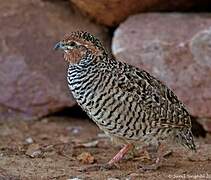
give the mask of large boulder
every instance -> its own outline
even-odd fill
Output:
[[[0,117],[3,119],[18,119],[16,118],[27,119],[38,118],[57,111],[62,108],[73,106],[75,103],[66,85],[66,69],[62,54],[53,51],[54,44],[64,36],[64,34],[77,30],[83,30],[91,32],[95,34],[103,41],[109,43],[109,42],[106,30],[90,22],[74,10],[69,9],[69,2],[56,2],[52,3],[48,2],[29,0],[12,0],[8,1],[0,1],[0,35]]]
[[[169,86],[175,93],[186,105],[192,115],[198,117],[211,117],[211,37],[211,14],[168,14],[151,13],[132,16],[119,26],[115,32],[112,44],[112,51],[116,58],[146,70]]]
[[[115,26],[117,25],[128,17],[129,15],[139,13],[137,12],[166,11],[188,11],[192,10],[197,11],[205,10],[209,9],[210,1],[208,0],[202,0],[204,1],[198,0],[154,0],[98,0],[100,1],[94,0],[71,0],[72,3],[84,13],[89,15],[90,17],[98,22],[107,26]]]

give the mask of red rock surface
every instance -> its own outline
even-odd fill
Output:
[[[205,130],[211,132],[211,118],[210,117],[208,118],[204,117],[206,118],[198,118],[197,121],[201,124],[202,124]]]
[[[161,11],[186,11],[190,10],[194,11],[199,10],[206,10],[209,6],[211,1],[207,0],[202,0],[204,1],[198,0],[163,0],[98,0],[100,1],[94,0],[71,0],[71,2],[75,4],[75,6],[81,10],[84,14],[88,14],[90,17],[98,22],[107,26],[115,26],[117,25],[127,18],[129,15],[138,13],[138,12]]]
[[[75,102],[67,88],[66,81],[66,69],[62,54],[53,51],[54,44],[63,37],[65,33],[77,30],[84,30],[89,31],[97,35],[104,42],[109,39],[107,35],[106,30],[90,22],[75,11],[69,9],[69,3],[56,2],[52,3],[43,1],[25,0],[15,1],[17,0],[12,0],[8,1],[0,1],[0,35],[0,118],[3,119],[18,119],[16,118],[27,119],[38,118],[53,112],[55,112],[62,108],[74,106]]]
[[[211,117],[211,47],[211,15],[205,14],[153,14],[142,14],[131,17],[121,25],[115,32],[112,45],[113,54],[119,59],[126,62],[146,70],[167,84],[186,105],[192,115],[199,117]]]

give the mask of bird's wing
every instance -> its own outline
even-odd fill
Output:
[[[182,103],[178,99],[174,93],[167,87],[163,83],[152,76],[147,72],[126,64],[124,65],[128,68],[124,68],[124,72],[119,73],[118,82],[118,86],[121,90],[129,95],[134,97],[138,100],[142,107],[144,111],[152,111],[157,108],[159,112],[161,112],[162,109],[164,113],[160,113],[160,114],[159,118],[155,119],[155,121],[159,121],[160,126],[165,127],[179,127],[177,128],[186,127],[191,127],[190,117],[189,114]]]

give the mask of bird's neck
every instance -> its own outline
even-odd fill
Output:
[[[69,64],[68,73],[67,75],[68,85],[72,92],[74,97],[77,99],[79,99],[83,98],[83,93],[85,92],[80,89],[83,88],[87,82],[91,83],[91,84],[95,82],[95,81],[99,81],[100,75],[102,72],[103,67],[105,69],[107,63],[104,62],[107,57],[108,59],[108,57],[107,53],[102,53],[102,55],[98,56],[94,55],[90,53],[87,53],[80,61],[80,63],[74,64]],[[80,101],[77,102],[80,104]]]

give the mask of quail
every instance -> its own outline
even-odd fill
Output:
[[[190,116],[184,105],[170,89],[160,81],[144,70],[122,62],[117,60],[107,52],[99,40],[93,35],[87,32],[78,31],[71,33],[55,45],[55,49],[60,49],[64,51],[64,58],[69,64],[67,74],[67,79],[68,85],[76,101],[93,121],[113,140],[125,146],[106,164],[110,166],[114,165],[123,158],[124,155],[138,145],[148,146],[152,145],[158,152],[162,142],[168,142],[169,140],[174,143],[180,144],[189,149],[196,151],[193,136],[191,130],[191,121]],[[149,168],[159,168],[162,157],[158,155],[156,160]]]

